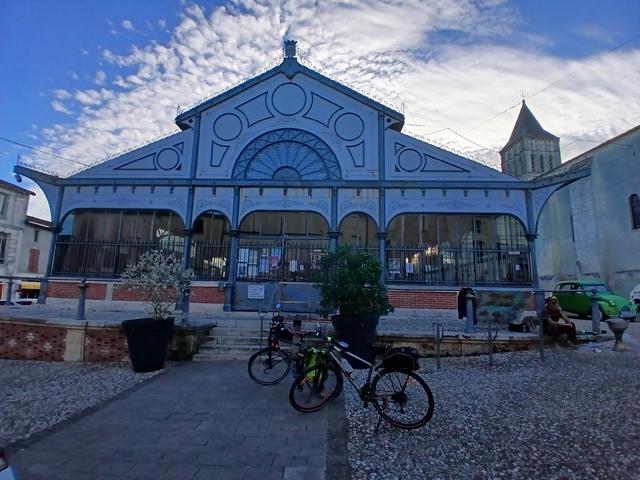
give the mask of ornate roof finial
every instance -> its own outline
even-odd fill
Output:
[[[296,58],[296,47],[297,43],[295,40],[289,39],[284,41],[284,58]]]

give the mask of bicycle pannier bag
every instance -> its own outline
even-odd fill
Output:
[[[419,369],[419,364],[418,362],[419,356],[415,350],[409,347],[398,347],[396,348],[391,348],[384,356],[382,364],[385,369],[398,369],[414,371]]]

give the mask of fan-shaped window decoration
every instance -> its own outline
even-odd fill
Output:
[[[640,198],[637,194],[633,194],[629,196],[630,215],[631,213],[632,227],[634,229],[640,229]]]
[[[233,178],[257,179],[264,180],[270,179],[285,180],[299,179],[308,180],[328,180],[341,178],[340,166],[333,151],[320,139],[311,133],[297,129],[279,129],[261,135],[248,144],[239,156],[233,169]]]

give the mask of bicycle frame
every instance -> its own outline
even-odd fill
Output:
[[[343,377],[347,379],[351,385],[355,388],[359,395],[365,406],[368,406],[368,401],[373,399],[369,392],[370,392],[371,379],[376,365],[350,352],[336,343],[328,339],[329,347],[327,355],[334,363],[341,372]],[[359,361],[366,365],[367,365],[368,371],[366,380],[363,385],[358,386],[352,377],[350,372],[343,367],[342,360],[346,360],[347,356]]]

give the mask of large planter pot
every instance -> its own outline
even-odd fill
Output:
[[[349,344],[349,352],[354,354],[370,362],[373,362],[374,356],[371,346],[375,343],[376,337],[376,331],[379,320],[379,315],[360,316],[354,317],[350,316],[334,315],[331,320],[336,332],[336,338]],[[353,368],[358,369],[369,368],[365,364],[354,359],[346,357]]]
[[[167,355],[168,346],[174,322],[173,318],[158,320],[150,318],[126,320],[122,322],[122,327],[126,335],[130,359],[134,372],[148,372],[162,369]]]

